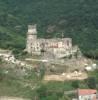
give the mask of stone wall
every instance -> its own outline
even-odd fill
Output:
[[[41,50],[42,51],[53,53],[53,55],[55,55],[57,57],[67,56],[77,51],[75,48],[73,51],[72,40],[71,38],[55,38],[51,39],[37,38],[37,32],[36,25],[30,25],[28,26],[27,39],[26,50],[28,53],[35,54],[41,54]]]

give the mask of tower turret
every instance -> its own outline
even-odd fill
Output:
[[[37,39],[37,28],[36,24],[34,25],[28,25],[28,30],[27,35],[31,35],[35,38],[33,39]]]
[[[32,47],[36,41],[37,39],[37,33],[36,24],[34,25],[28,25],[27,40],[26,49],[28,53],[32,53]]]

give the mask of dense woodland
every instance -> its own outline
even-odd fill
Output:
[[[61,37],[62,35],[61,33],[63,32],[64,33],[64,37],[69,37],[73,38],[73,42],[74,44],[78,44],[82,51],[89,57],[93,57],[97,58],[98,54],[98,0],[0,0],[0,48],[5,48],[14,49],[12,48],[20,49],[24,49],[25,47],[26,33],[27,29],[27,25],[30,24],[36,23],[38,26],[38,36],[41,37],[49,38],[52,37]]]

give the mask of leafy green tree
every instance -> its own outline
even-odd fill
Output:
[[[96,79],[93,77],[91,77],[87,79],[87,83],[88,87],[92,89],[96,89]]]
[[[41,79],[44,77],[45,73],[45,67],[43,63],[40,65],[40,75]]]
[[[45,85],[42,85],[38,90],[37,88],[38,97],[42,98],[47,96],[47,89]]]
[[[2,81],[5,77],[4,71],[3,68],[0,68],[0,81]]]
[[[45,97],[42,97],[44,98],[40,100],[59,100],[58,96],[56,96],[58,95],[54,93]]]
[[[76,80],[72,82],[72,87],[76,88],[74,89],[79,88],[79,82],[80,81]]]
[[[63,97],[58,100],[70,100],[70,99],[67,95],[65,96],[66,95],[62,96]]]

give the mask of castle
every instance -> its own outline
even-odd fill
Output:
[[[47,55],[52,55],[56,58],[60,58],[68,56],[73,54],[77,52],[78,50],[77,46],[72,46],[72,39],[70,38],[57,38],[47,39],[41,38],[37,38],[37,29],[36,25],[28,25],[27,39],[26,50],[28,53],[37,55],[41,55],[42,52],[49,54]]]

